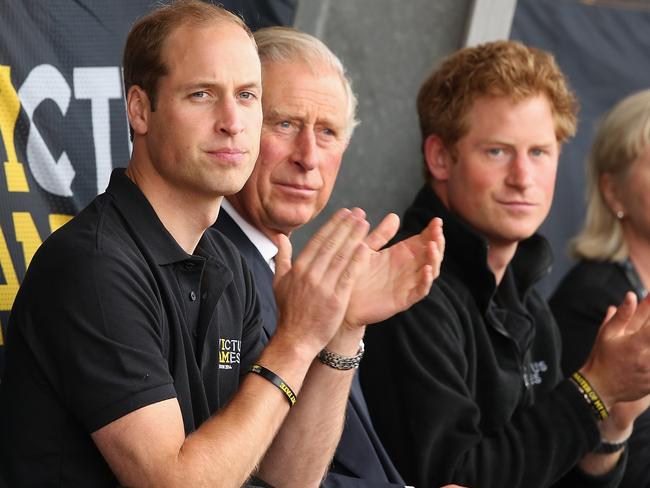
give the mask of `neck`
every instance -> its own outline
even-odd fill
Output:
[[[650,290],[650,243],[646,238],[639,236],[632,230],[625,226],[623,230],[624,232],[624,238],[628,248],[629,256],[645,288]]]
[[[515,254],[517,247],[517,243],[496,243],[488,241],[488,266],[495,276],[496,284],[499,285],[504,275],[506,269]],[[430,184],[434,192],[449,211],[449,205],[447,195],[447,189],[444,183],[433,179]]]
[[[291,232],[284,232],[280,230],[267,227],[262,223],[260,219],[255,219],[247,210],[238,197],[239,194],[234,194],[225,198],[228,202],[236,211],[240,217],[263,234],[274,243],[277,243],[279,235],[283,234],[290,238]]]
[[[201,198],[196,192],[184,191],[175,186],[156,171],[151,171],[152,168],[142,165],[132,159],[126,170],[126,174],[141,190],[151,205],[163,225],[181,247],[189,254],[193,254],[203,234],[214,222],[217,218],[222,197]]]
[[[490,241],[488,251],[488,265],[495,277],[496,284],[499,285],[504,275],[506,268],[514,256],[517,248],[517,243],[502,244],[495,244]]]

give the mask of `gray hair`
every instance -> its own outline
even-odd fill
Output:
[[[611,109],[600,122],[587,162],[587,214],[584,227],[580,234],[571,242],[570,253],[573,257],[590,259],[619,261],[628,258],[628,250],[624,240],[621,224],[607,204],[600,190],[600,182],[602,174],[609,174],[621,185],[632,164],[650,144],[650,88],[626,97]]]
[[[293,28],[273,26],[257,30],[254,35],[262,65],[267,62],[285,63],[299,61],[314,69],[321,63],[332,69],[341,78],[347,97],[347,122],[346,126],[347,138],[351,138],[354,129],[359,123],[356,117],[356,113],[358,102],[345,69],[340,59],[321,41],[315,37]]]

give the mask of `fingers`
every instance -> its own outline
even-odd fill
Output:
[[[296,261],[294,266],[305,272],[308,270],[313,280],[329,280],[331,285],[335,285],[341,273],[354,253],[357,246],[367,234],[369,225],[365,218],[365,212],[357,208],[350,210],[344,209],[336,213],[334,217],[323,226],[312,239]]]
[[[445,245],[445,240],[443,230],[443,223],[442,219],[436,217],[429,223],[427,227],[427,231],[430,236],[430,240],[435,242],[441,257],[444,255]]]
[[[377,251],[387,244],[395,235],[399,227],[399,217],[393,213],[389,213],[373,231],[366,237],[365,242],[371,250]]]
[[[624,332],[633,317],[635,317],[635,312],[637,308],[636,297],[635,293],[628,292],[625,297],[623,302],[616,310],[610,319],[605,321],[601,327],[604,334],[611,335],[618,335]],[[650,304],[647,311],[650,315]]]
[[[434,218],[429,223],[425,229],[419,234],[411,237],[402,242],[407,245],[413,254],[417,257],[426,256],[426,262],[435,268],[439,267],[441,261],[444,254],[445,246],[445,240],[443,232],[443,226],[441,218]],[[422,253],[422,246],[427,246],[432,243],[435,245],[436,253]]]
[[[606,315],[601,325],[608,321],[612,319],[617,310],[617,307],[609,305],[606,312]]]
[[[432,255],[432,264],[433,268],[434,278],[439,276],[442,263],[444,258],[445,244],[445,240],[442,228],[442,220],[440,220],[439,225],[435,228],[434,233],[434,240],[435,246],[431,249]]]
[[[418,272],[419,277],[418,282],[415,288],[413,289],[409,298],[409,307],[426,296],[429,292],[433,282],[434,278],[434,272],[433,268],[429,265],[424,265]]]
[[[351,210],[344,208],[337,211],[314,235],[308,242],[298,257],[297,261],[299,260],[309,264],[319,252],[329,236],[351,216]]]
[[[288,237],[283,234],[278,234],[275,239],[275,243],[278,248],[278,252],[274,260],[275,262],[275,266],[274,283],[280,281],[292,267],[291,262],[292,250],[292,246]]]
[[[362,252],[357,249],[367,235],[369,228],[369,223],[353,210],[351,216],[343,224],[332,233],[324,244],[319,255],[312,261],[311,268],[315,276],[321,276],[324,282],[329,282],[332,286],[339,281],[341,273],[342,274],[352,259],[358,259],[357,252]],[[365,250],[369,250],[368,246],[364,246]]]
[[[444,255],[445,241],[442,226],[442,220],[438,218],[433,218],[425,230],[421,234],[421,239],[425,239],[424,243],[423,252],[420,253],[422,257],[420,260],[420,264],[427,264],[431,266],[435,277],[439,275],[441,263]]]
[[[370,248],[365,243],[361,242],[357,246],[351,258],[342,272],[337,282],[336,288],[336,292],[343,295],[350,293],[354,284],[362,269],[364,269],[369,259],[370,253]]]
[[[636,332],[643,328],[650,328],[650,327],[647,327],[650,321],[650,301],[649,297],[645,297],[636,308],[636,312],[630,321],[627,330],[632,333]],[[632,292],[627,292],[625,299],[627,300],[629,295],[631,301],[637,302],[637,296]]]
[[[362,209],[358,207],[354,207],[351,211],[354,215],[362,219],[365,219],[366,215],[366,212]]]
[[[634,340],[640,347],[642,351],[641,355],[645,357],[641,362],[650,371],[650,366],[647,366],[650,359],[648,356],[650,356],[650,296],[649,296],[642,300],[637,309],[637,311],[627,328],[634,334]]]
[[[426,296],[429,292],[434,279],[439,275],[440,265],[442,258],[440,254],[439,248],[435,242],[429,242],[425,247],[425,252],[426,256],[425,263],[417,271],[417,279],[409,295],[408,302],[408,307]]]

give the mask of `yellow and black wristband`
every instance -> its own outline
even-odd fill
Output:
[[[297,397],[291,388],[277,375],[270,370],[258,364],[252,364],[248,371],[257,374],[264,378],[273,384],[279,389],[281,390],[287,399],[291,408],[295,404]]]
[[[577,371],[572,374],[570,378],[587,403],[590,407],[594,416],[597,421],[606,420],[609,416],[608,409],[600,397],[585,377]]]

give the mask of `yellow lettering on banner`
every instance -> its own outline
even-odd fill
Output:
[[[225,364],[230,363],[230,352],[226,351],[219,351],[219,362]]]
[[[18,281],[12,261],[4,234],[0,227],[0,266],[2,269],[6,283],[1,285],[0,286],[0,310],[9,311],[11,308],[19,287]]]
[[[8,192],[29,192],[29,189],[23,165],[17,158],[14,141],[14,134],[16,123],[20,109],[20,102],[17,94],[11,82],[9,66],[0,65],[0,135],[3,141],[7,156],[8,161],[4,162],[4,167],[6,176]]]
[[[17,243],[18,242],[22,244],[25,266],[26,270],[35,252],[42,243],[42,240],[31,216],[28,212],[13,212],[12,214]]]
[[[49,214],[49,222],[51,233],[57,230],[73,218],[73,215],[61,214]]]

